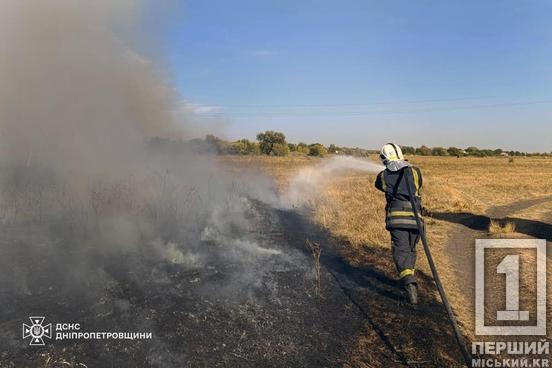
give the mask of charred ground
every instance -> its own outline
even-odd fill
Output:
[[[239,367],[438,366],[453,366],[460,361],[441,305],[436,301],[431,282],[426,276],[422,278],[423,307],[415,309],[405,304],[403,292],[395,281],[387,276],[391,264],[389,254],[376,252],[367,255],[374,260],[373,267],[354,267],[341,256],[347,244],[331,236],[309,221],[307,216],[296,211],[278,210],[260,202],[253,202],[255,226],[246,237],[281,253],[264,257],[254,265],[254,271],[244,275],[243,258],[247,258],[247,251],[236,250],[236,258],[219,250],[226,245],[204,242],[199,246],[210,261],[204,267],[191,270],[167,261],[153,261],[148,246],[141,247],[135,252],[100,254],[90,253],[102,267],[94,270],[98,280],[68,278],[67,265],[56,262],[55,255],[61,246],[70,251],[71,235],[61,238],[54,244],[43,243],[47,229],[30,227],[26,236],[14,241],[10,236],[18,229],[3,228],[4,240],[12,242],[7,255],[13,262],[28,266],[25,273],[27,289],[23,292],[3,292],[0,308],[2,322],[0,332],[2,351],[0,366],[11,367],[113,366],[122,367],[152,366],[157,367]],[[151,340],[48,341],[45,347],[30,347],[21,338],[21,324],[31,315],[44,315],[49,322],[79,322],[83,331],[143,331],[154,333]],[[307,240],[319,244],[322,250],[321,294],[315,291],[314,260],[306,244]],[[19,259],[26,247],[34,247],[33,259]],[[70,261],[76,263],[87,254],[78,254]]]

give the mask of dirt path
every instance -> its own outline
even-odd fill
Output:
[[[550,242],[552,234],[552,213],[545,214],[540,221],[529,220],[511,217],[511,215],[525,209],[552,201],[552,195],[548,197],[518,201],[508,205],[492,207],[487,210],[485,215],[476,215],[469,213],[438,213],[432,214],[432,217],[449,222],[452,227],[448,237],[448,248],[450,251],[450,256],[457,260],[462,260],[468,262],[473,265],[473,258],[467,260],[466,253],[467,249],[473,249],[475,238],[488,238],[488,229],[491,220],[496,220],[500,222],[511,222],[515,224],[518,231],[526,235],[545,238]],[[467,266],[462,269],[472,269]]]
[[[517,232],[531,237],[547,239],[549,248],[552,240],[552,212],[544,213],[539,221],[514,217],[517,212],[552,201],[552,196],[519,201],[507,205],[492,207],[487,210],[485,215],[475,215],[468,213],[439,213],[431,215],[436,219],[448,221],[450,228],[447,240],[447,255],[455,267],[457,274],[462,276],[457,285],[462,285],[461,291],[470,311],[474,311],[475,291],[475,239],[489,238],[488,230],[491,219],[503,223],[514,223]]]

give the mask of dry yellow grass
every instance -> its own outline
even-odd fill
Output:
[[[486,210],[494,206],[506,205],[521,200],[552,195],[552,158],[517,158],[513,164],[507,158],[443,157],[432,157],[412,156],[410,161],[421,168],[424,176],[423,193],[423,204],[431,212],[484,214]],[[323,195],[314,204],[315,219],[334,234],[347,240],[354,246],[375,246],[388,247],[389,237],[384,228],[384,199],[382,194],[373,187],[375,175],[356,171],[350,171],[342,175],[329,179]],[[279,185],[281,191],[285,191],[290,179],[303,167],[319,163],[322,159],[301,155],[285,157],[249,156],[221,156],[222,162],[235,170],[246,168],[256,168],[273,176]],[[433,244],[441,243],[446,239],[447,223],[428,218],[428,235]]]
[[[423,204],[432,212],[463,212],[477,214],[482,214],[488,209],[494,206],[506,205],[515,201],[543,196],[552,195],[552,158],[517,158],[513,164],[506,158],[481,158],[429,157],[413,156],[410,161],[422,169],[424,177]],[[316,212],[317,220],[337,235],[344,236],[356,245],[365,244],[388,246],[388,238],[382,224],[384,200],[382,194],[373,188],[374,175],[360,172],[350,171],[345,174],[330,179],[324,195],[316,204]],[[227,166],[237,170],[245,168],[259,169],[275,178],[281,191],[285,191],[290,180],[301,168],[319,163],[322,159],[301,155],[285,157],[249,156],[224,156],[219,159]],[[440,240],[440,230],[433,234]]]
[[[285,190],[290,180],[297,171],[304,167],[313,165],[320,162],[320,158],[303,155],[291,155],[287,157],[257,156],[219,156],[219,161],[225,169],[235,172],[245,169],[259,170],[273,177],[278,184],[281,191]]]
[[[495,220],[491,220],[489,227],[489,234],[497,236],[504,236],[511,235],[516,232],[516,227],[514,223],[510,222],[502,223],[499,221]]]
[[[493,206],[509,204],[514,201],[552,194],[552,159],[539,157],[533,158],[516,158],[515,163],[509,163],[507,158],[480,158],[422,157],[414,156],[411,161],[422,168],[426,180],[425,187],[425,197],[426,205],[433,210],[467,210],[475,212],[482,211]]]

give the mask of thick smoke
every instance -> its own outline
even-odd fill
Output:
[[[143,252],[147,257],[193,269],[212,261],[212,256],[201,249],[205,243],[217,243],[222,253],[248,253],[247,257],[233,257],[238,261],[279,255],[279,251],[267,249],[242,236],[254,226],[249,215],[253,210],[245,198],[270,198],[273,194],[266,179],[254,180],[244,175],[237,180],[224,173],[210,157],[196,154],[189,149],[181,150],[176,154],[153,150],[149,143],[152,137],[179,139],[191,138],[186,121],[175,121],[174,111],[183,109],[176,104],[181,99],[170,85],[156,75],[154,63],[144,59],[128,47],[123,35],[128,35],[139,20],[142,2],[131,0],[72,1],[68,0],[3,0],[0,9],[0,212],[3,224],[11,228],[9,237],[15,242],[24,242],[26,246],[0,245],[2,252],[17,258],[8,262],[7,257],[0,261],[0,290],[13,289],[20,293],[32,293],[25,273],[39,259],[45,279],[62,269],[65,278],[77,283],[106,282],[103,268],[106,255]],[[30,228],[36,239],[24,238]]]
[[[176,133],[169,113],[176,97],[172,90],[158,80],[152,70],[152,65],[134,53],[112,31],[137,16],[138,1],[83,1],[49,0],[34,1],[4,0],[0,13],[0,111],[1,157],[6,165],[41,165],[67,175],[111,175],[131,172],[141,161],[143,137],[156,135],[163,136]]]
[[[71,286],[86,284],[89,290],[110,282],[105,261],[130,254],[140,254],[147,259],[172,264],[190,270],[209,267],[218,262],[242,265],[237,279],[247,282],[258,279],[259,260],[286,256],[283,251],[259,242],[257,212],[252,200],[259,199],[274,206],[291,207],[303,205],[323,190],[327,177],[345,169],[356,169],[374,172],[382,169],[379,165],[358,159],[338,157],[299,172],[282,198],[277,199],[270,180],[257,174],[240,173],[239,179],[226,174],[210,156],[196,154],[189,148],[176,152],[152,149],[151,137],[191,139],[191,122],[175,119],[174,111],[182,111],[181,98],[155,71],[155,64],[141,57],[127,46],[123,35],[129,36],[140,19],[142,3],[134,0],[71,1],[67,0],[3,0],[0,9],[0,215],[7,241],[0,242],[0,250],[7,256],[0,259],[0,290],[18,294],[33,294],[32,287],[59,285],[61,278]],[[41,272],[46,285],[39,285],[34,277]],[[42,268],[29,275],[39,264]],[[180,119],[188,114],[177,114]]]

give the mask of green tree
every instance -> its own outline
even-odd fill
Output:
[[[404,154],[414,154],[416,153],[416,149],[414,147],[410,146],[400,146],[403,153]]]
[[[317,156],[321,157],[325,156],[328,152],[326,148],[322,144],[316,143],[314,144],[309,145],[309,151],[308,155],[311,156]]]
[[[287,144],[275,143],[272,146],[272,148],[271,155],[278,156],[285,156],[289,154],[289,148]]]
[[[256,155],[260,154],[260,148],[258,143],[256,142],[250,141],[246,139],[242,139],[242,143],[243,141],[246,145],[248,154],[251,154]]]
[[[431,151],[433,156],[445,156],[447,155],[447,151],[445,148],[441,147],[433,147]]]
[[[289,147],[288,149],[285,136],[283,133],[274,131],[264,131],[266,132],[257,134],[257,139],[259,142],[261,153],[268,155],[274,154],[274,146],[275,144],[287,146],[285,152],[289,152]],[[281,153],[283,149],[280,147],[277,148]]]
[[[260,152],[258,144],[247,139],[242,139],[232,143],[230,147],[230,153],[246,155],[247,154],[259,154]]]
[[[241,142],[239,141],[235,141],[237,142],[231,142],[229,146],[227,148],[225,153],[230,154],[246,154],[246,149],[245,145]]]
[[[449,147],[447,150],[447,151],[450,156],[454,156],[459,157],[463,155],[463,151],[459,148],[455,147]]]
[[[307,144],[302,142],[301,142],[297,144],[297,152],[308,154],[309,152],[309,148]]]
[[[432,153],[431,149],[428,147],[424,145],[420,146],[422,147],[416,148],[416,150],[415,151],[417,155],[428,156],[430,156]]]
[[[478,156],[480,155],[479,150],[477,147],[471,146],[467,148],[466,147],[465,151],[467,155],[474,156]]]

